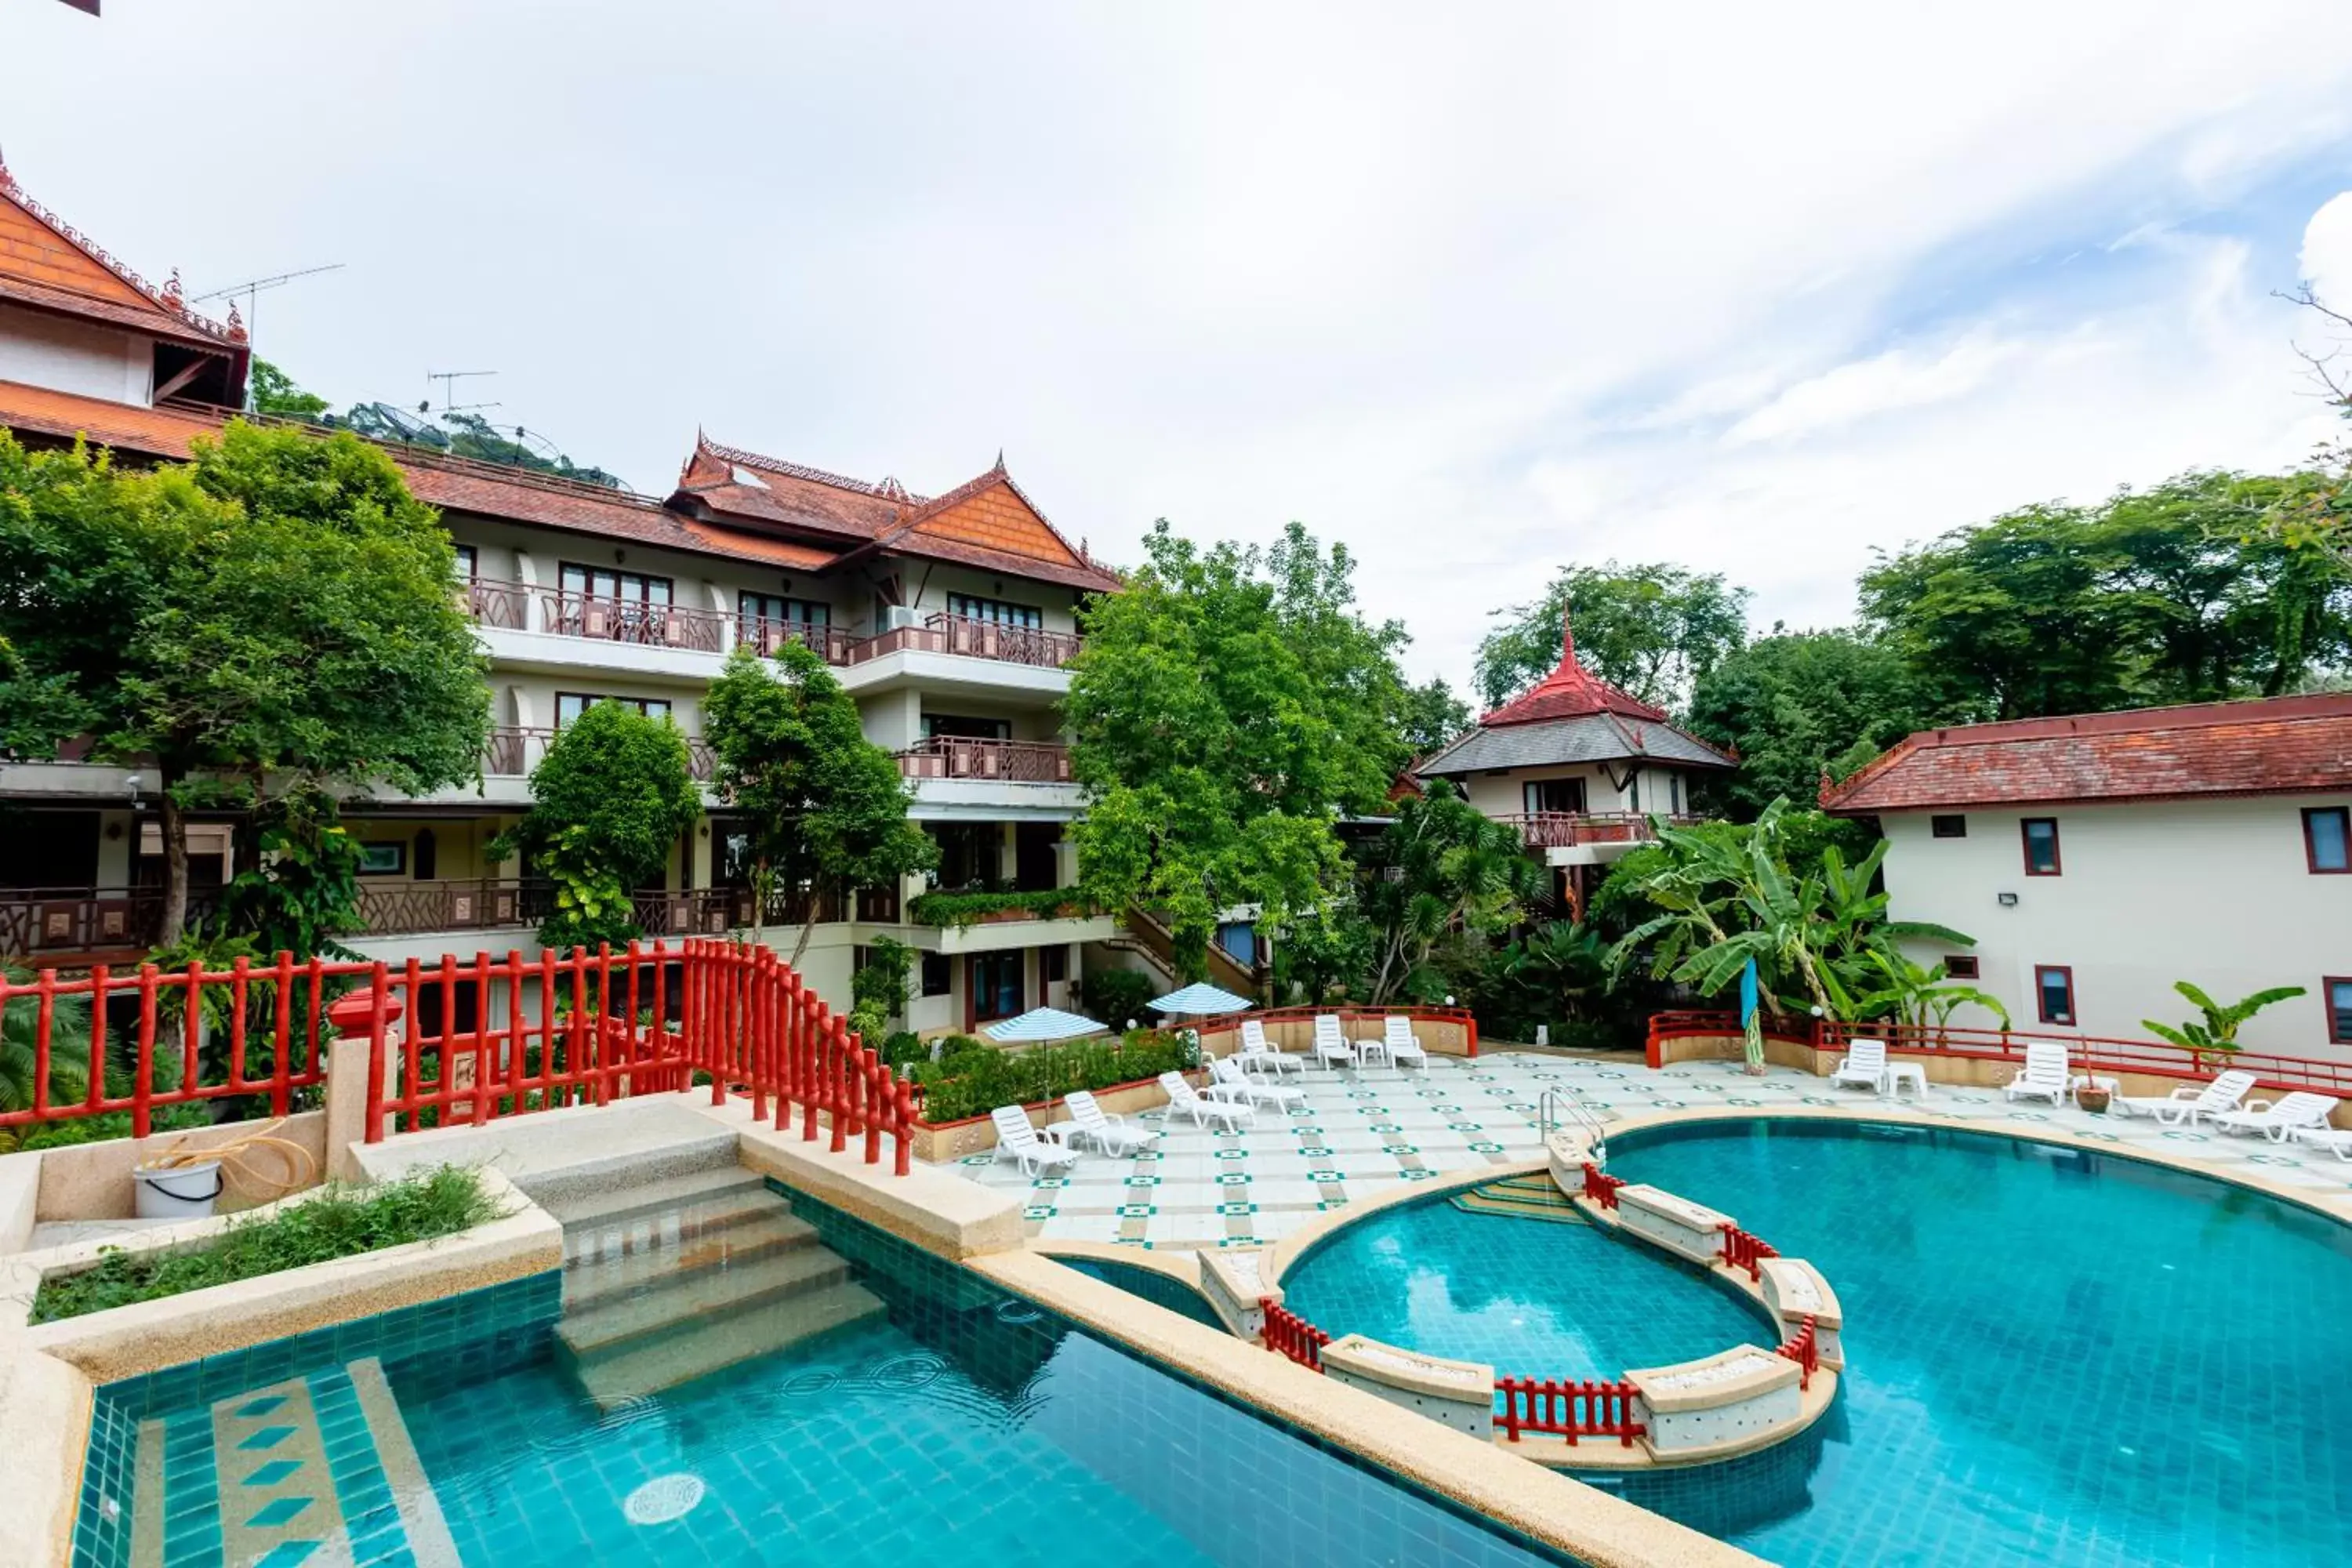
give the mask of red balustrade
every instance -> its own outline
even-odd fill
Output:
[[[1721,1259],[1727,1267],[1745,1269],[1753,1280],[1760,1280],[1760,1261],[1780,1256],[1771,1245],[1727,1221],[1721,1230]]]
[[[1617,1191],[1628,1184],[1622,1179],[1608,1174],[1593,1163],[1586,1162],[1583,1165],[1583,1195],[1606,1209],[1614,1210],[1618,1205]]]
[[[1332,1337],[1307,1321],[1283,1309],[1271,1297],[1261,1300],[1264,1325],[1261,1337],[1265,1347],[1318,1373],[1323,1371],[1320,1350],[1330,1342]]]
[[[1776,1348],[1776,1353],[1796,1363],[1801,1371],[1801,1389],[1809,1389],[1811,1377],[1820,1367],[1816,1318],[1807,1315],[1796,1334]]]
[[[1573,1445],[1585,1436],[1615,1436],[1627,1447],[1647,1429],[1634,1414],[1638,1389],[1631,1382],[1582,1381],[1497,1377],[1495,1385],[1502,1403],[1496,1419],[1509,1441],[1519,1442],[1523,1431],[1559,1436]]]

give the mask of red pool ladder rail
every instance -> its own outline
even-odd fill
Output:
[[[1496,1419],[1509,1441],[1519,1442],[1523,1431],[1559,1436],[1573,1446],[1584,1436],[1616,1436],[1626,1448],[1647,1429],[1633,1415],[1638,1390],[1631,1382],[1572,1381],[1497,1376],[1494,1385],[1503,1401]]]
[[[1605,1209],[1614,1210],[1618,1206],[1617,1191],[1627,1184],[1623,1179],[1609,1175],[1590,1161],[1583,1164],[1583,1195]]]
[[[1323,1372],[1320,1349],[1331,1342],[1332,1336],[1300,1317],[1286,1310],[1269,1297],[1260,1300],[1265,1321],[1261,1338],[1265,1347],[1316,1372]]]

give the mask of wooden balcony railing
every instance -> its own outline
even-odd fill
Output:
[[[1506,815],[1496,819],[1516,826],[1528,847],[1547,848],[1594,844],[1652,842],[1654,837],[1648,815],[1636,813],[1545,813]],[[1687,816],[1670,816],[1665,819],[1670,826],[1695,826],[1703,819]]]
[[[740,645],[751,647],[763,655],[772,657],[786,642],[798,641],[816,650],[829,665],[842,665],[850,662],[850,651],[861,639],[846,631],[824,625],[743,615],[738,622],[737,639]]]
[[[1072,778],[1067,747],[1058,743],[942,736],[927,738],[898,754],[901,774],[911,779],[945,779],[1054,784],[1067,784]]]
[[[153,947],[160,932],[163,891],[156,887],[0,887],[0,956],[22,957],[44,954],[145,950]],[[217,892],[193,889],[189,894],[188,919],[209,916],[217,905]]]
[[[678,648],[715,654],[730,651],[735,642],[734,617],[712,610],[602,596],[556,589],[532,589],[539,600],[541,628],[551,633],[592,639]]]
[[[358,902],[363,936],[383,936],[530,927],[542,921],[554,906],[552,886],[545,881],[494,879],[455,879],[402,882],[387,880],[362,882]]]
[[[527,776],[541,760],[557,731],[550,727],[494,727],[484,753],[483,769],[486,775],[499,777]],[[701,737],[689,736],[686,737],[689,775],[698,782],[708,782],[715,776],[716,754]]]
[[[922,626],[900,627],[855,644],[845,662],[855,665],[902,649],[968,657],[1053,668],[1067,666],[1082,647],[1082,639],[1076,635],[935,613]]]

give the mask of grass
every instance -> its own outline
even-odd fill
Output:
[[[94,1268],[43,1280],[34,1301],[33,1323],[54,1321],[451,1234],[501,1217],[503,1212],[475,1170],[444,1166],[418,1175],[362,1188],[331,1184],[308,1201],[293,1204],[268,1216],[236,1221],[218,1236],[185,1249],[136,1254],[108,1247]]]

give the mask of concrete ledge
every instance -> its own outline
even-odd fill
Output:
[[[1760,1291],[1765,1304],[1779,1318],[1786,1333],[1793,1338],[1809,1318],[1814,1322],[1817,1348],[1822,1364],[1843,1369],[1842,1337],[1843,1316],[1838,1298],[1819,1271],[1802,1258],[1776,1258],[1760,1260]]]
[[[0,1510],[0,1568],[63,1568],[72,1558],[72,1536],[94,1405],[94,1384],[81,1371],[26,1346],[22,1330],[0,1328],[0,1456],[5,1456],[6,1507]]]
[[[1042,1254],[1019,1249],[975,1258],[967,1267],[1124,1346],[1442,1495],[1503,1526],[1597,1568],[1754,1568],[1760,1559],[1513,1455],[1496,1445],[1428,1422],[1400,1422],[1394,1405],[1171,1312],[1137,1310],[1130,1294],[1059,1265]]]
[[[1351,1333],[1322,1348],[1321,1360],[1327,1375],[1474,1437],[1492,1438],[1494,1427],[1494,1372],[1491,1365],[1448,1360],[1402,1349]]]
[[[1660,1458],[1689,1457],[1694,1450],[1756,1447],[1801,1430],[1803,1416],[1800,1370],[1794,1362],[1753,1345],[1739,1345],[1702,1359],[1668,1367],[1630,1370],[1624,1377],[1641,1392],[1635,1408],[1644,1415],[1648,1445]]]
[[[853,1138],[844,1153],[832,1153],[824,1130],[815,1141],[804,1141],[797,1124],[786,1131],[753,1120],[749,1100],[737,1097],[716,1108],[709,1103],[708,1091],[690,1090],[665,1099],[737,1135],[737,1158],[744,1166],[841,1209],[932,1254],[954,1260],[1023,1248],[1025,1241],[1020,1196],[991,1190],[946,1170],[915,1163],[907,1176],[895,1175],[891,1140],[884,1139],[882,1162],[869,1165],[863,1161],[863,1138]]]
[[[688,1095],[639,1096],[605,1106],[581,1105],[500,1118],[482,1125],[462,1124],[396,1135],[375,1144],[355,1144],[352,1151],[367,1180],[386,1181],[426,1167],[453,1164],[497,1169],[533,1196],[551,1201],[599,1189],[607,1176],[625,1168],[631,1181],[649,1181],[727,1163],[732,1154],[728,1132],[696,1114]]]
[[[1202,1291],[1226,1327],[1238,1338],[1254,1342],[1263,1336],[1265,1321],[1265,1303],[1270,1301],[1278,1306],[1284,1294],[1271,1273],[1266,1250],[1262,1248],[1208,1249],[1199,1253]]]
[[[1706,1267],[1721,1253],[1721,1232],[1733,1223],[1729,1216],[1653,1186],[1631,1184],[1616,1191],[1618,1217],[1628,1231],[1685,1258]]]
[[[8,1325],[19,1326],[26,1348],[73,1366],[94,1383],[108,1383],[562,1268],[562,1242],[560,1224],[529,1202],[499,1173],[484,1171],[485,1187],[503,1204],[505,1216],[467,1231],[45,1324],[28,1326],[30,1294],[5,1302]],[[87,1242],[17,1259],[12,1285],[33,1284],[49,1273],[72,1272],[93,1264],[103,1244],[140,1252],[181,1247],[230,1222],[207,1219],[111,1244]],[[268,1207],[306,1201],[307,1194]]]

